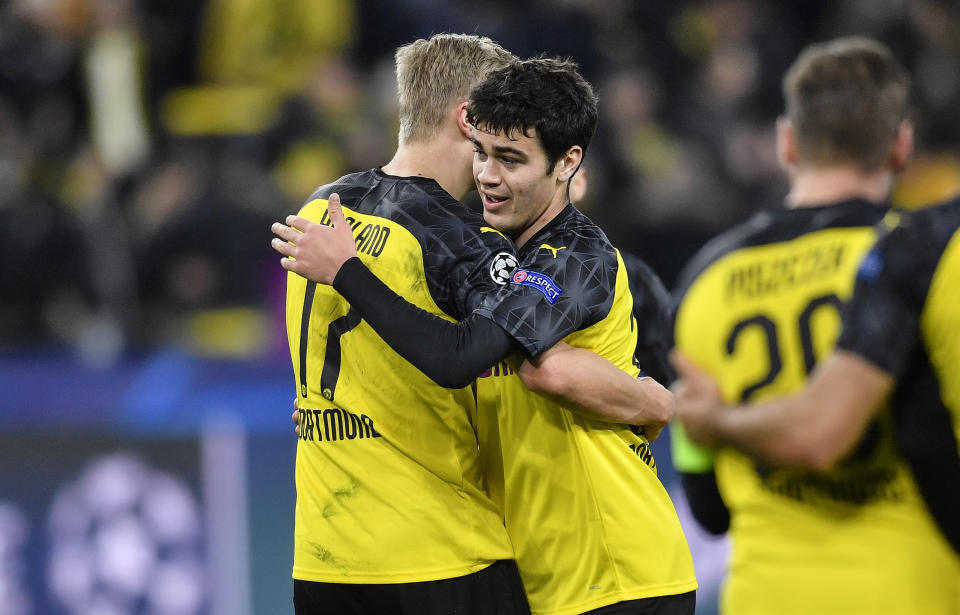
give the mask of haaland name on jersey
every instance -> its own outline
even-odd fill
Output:
[[[562,288],[557,285],[548,275],[528,269],[517,268],[514,272],[510,282],[520,285],[533,287],[542,292],[547,299],[549,303],[554,304],[562,293]]]
[[[755,298],[761,295],[775,293],[820,277],[838,269],[844,261],[844,244],[839,241],[834,243],[814,245],[771,260],[749,261],[730,272],[726,288],[726,300],[734,300],[745,298]]]
[[[376,257],[380,255],[385,247],[390,235],[390,228],[384,225],[369,223],[360,228],[364,221],[355,218],[345,210],[344,212],[345,220],[351,228],[355,238],[358,252]],[[328,210],[324,209],[319,223],[326,226],[331,226]]]
[[[300,439],[305,441],[332,442],[339,441],[383,437],[376,429],[372,418],[365,414],[357,415],[338,408],[329,408],[325,409],[299,409]]]

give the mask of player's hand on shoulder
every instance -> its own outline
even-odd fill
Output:
[[[328,211],[332,226],[323,225],[299,216],[293,215],[287,217],[284,224],[277,222],[272,225],[271,230],[277,236],[271,240],[271,247],[284,256],[280,263],[286,269],[318,283],[330,285],[333,281],[344,262],[357,254],[356,246],[351,229],[344,218],[338,194],[334,193],[328,199]]]

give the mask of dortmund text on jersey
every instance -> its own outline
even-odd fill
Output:
[[[346,583],[402,583],[455,577],[478,571],[494,561],[514,557],[500,514],[483,489],[474,426],[475,399],[471,389],[442,389],[394,352],[331,287],[313,284],[291,272],[287,288],[287,330],[297,385],[301,432],[296,467],[297,499],[293,577],[301,580]],[[361,259],[370,269],[412,303],[449,321],[473,310],[481,295],[499,287],[499,262],[513,246],[497,233],[481,233],[482,219],[457,202],[430,179],[394,178],[376,170],[347,176],[319,190],[299,215],[328,224],[325,196],[338,192]]]

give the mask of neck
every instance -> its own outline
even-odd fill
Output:
[[[403,177],[418,176],[433,179],[454,198],[461,200],[474,186],[471,169],[472,147],[469,141],[462,137],[455,139],[447,135],[441,135],[428,141],[409,142],[400,145],[390,162],[381,168],[387,174]]]
[[[829,167],[825,168],[799,168],[792,179],[791,188],[786,200],[791,207],[809,207],[825,205],[855,198],[861,198],[871,202],[882,203],[887,199],[892,186],[893,174],[886,168],[866,173],[851,167]]]
[[[562,212],[568,202],[566,194],[565,184],[562,190],[558,191],[548,207],[526,228],[517,236],[514,239],[515,245],[520,248],[533,236]]]

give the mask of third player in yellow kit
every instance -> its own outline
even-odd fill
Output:
[[[353,241],[336,230],[326,234],[330,245],[344,242],[348,248],[311,275],[329,280],[386,342],[437,382],[461,387],[490,367],[489,375],[477,380],[477,431],[486,486],[503,513],[532,612],[546,615],[599,614],[693,615],[696,583],[690,553],[671,500],[660,482],[645,430],[658,431],[672,415],[672,398],[660,384],[641,378],[634,357],[638,336],[623,260],[597,226],[568,202],[567,185],[580,164],[596,123],[596,98],[571,62],[537,57],[493,72],[472,94],[467,110],[475,152],[473,169],[487,222],[516,241],[521,261],[502,290],[489,294],[472,314],[457,325],[429,315],[396,296],[364,266],[363,258],[351,257]],[[596,360],[595,352],[607,360],[599,361],[609,369],[587,387],[593,389],[588,399],[566,385],[591,368],[586,359],[576,359],[556,390],[531,374],[566,357],[586,355]],[[622,424],[594,419],[611,416],[595,402],[612,390],[623,382],[647,392],[632,397]],[[525,388],[530,383],[550,396],[549,401]],[[503,361],[512,352],[521,353],[517,361]]]
[[[906,117],[908,79],[886,49],[870,40],[853,38],[811,47],[798,59],[784,80],[788,116],[778,124],[778,152],[791,177],[786,209],[762,213],[715,240],[690,263],[679,288],[674,330],[676,347],[684,355],[677,365],[695,364],[718,382],[718,395],[729,405],[781,399],[801,389],[820,358],[830,354],[840,333],[842,309],[851,296],[860,263],[880,232],[897,224],[899,213],[884,214],[883,206],[895,172],[908,160],[912,146],[912,132]],[[723,502],[728,509],[732,552],[721,604],[723,613],[731,615],[799,614],[874,615],[956,613],[955,560],[925,506],[908,466],[897,450],[891,412],[886,408],[866,427],[853,451],[836,464],[813,471],[766,464],[732,448],[718,448],[714,458],[700,456],[695,467],[682,436],[674,440],[677,469],[688,474],[714,472]],[[689,488],[694,512],[706,516],[705,495]],[[788,436],[769,446],[787,451],[794,445]],[[705,441],[699,422],[685,423],[696,437]],[[722,530],[722,524],[707,518],[704,524]]]

